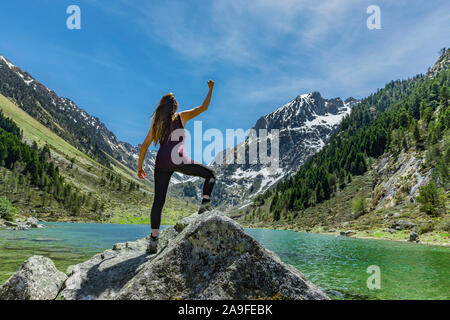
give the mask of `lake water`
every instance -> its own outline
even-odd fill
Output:
[[[450,299],[450,248],[379,240],[367,240],[285,231],[254,229],[246,229],[248,233],[257,239],[262,245],[278,254],[282,260],[298,268],[311,281],[321,288],[334,299]],[[11,274],[17,270],[24,260],[34,254],[44,255],[52,259],[60,271],[65,271],[69,265],[83,262],[94,254],[110,248],[115,243],[135,240],[147,236],[150,227],[143,225],[130,225],[83,223],[45,223],[47,228],[22,231],[0,230],[0,283],[6,281]],[[367,274],[367,268],[372,265],[378,266],[380,270],[381,289],[369,290],[366,283],[371,274]]]

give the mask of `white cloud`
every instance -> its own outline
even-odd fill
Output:
[[[423,63],[431,48],[437,52],[442,41],[450,38],[448,20],[449,5],[445,1],[428,5],[426,1],[414,2],[420,7],[428,7],[428,11],[413,14],[414,8],[410,1],[377,1],[382,10],[382,30],[370,31],[366,29],[366,9],[373,1],[341,0],[251,0],[231,1],[227,0],[201,1],[166,1],[148,2],[123,0],[122,4],[132,8],[135,12],[134,19],[150,38],[169,47],[189,62],[201,64],[202,69],[229,68],[241,74],[241,78],[229,79],[227,85],[231,92],[244,88],[239,94],[243,103],[264,101],[276,95],[283,95],[289,98],[304,91],[343,92],[338,95],[367,95],[373,88],[374,83],[381,85],[392,79],[394,72],[400,72],[399,77],[405,74],[407,70],[416,68],[407,74],[412,76]],[[431,64],[434,57],[427,59]]]

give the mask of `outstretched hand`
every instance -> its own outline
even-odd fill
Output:
[[[208,82],[208,86],[210,90],[212,90],[214,86],[214,81],[213,80],[209,80]]]
[[[141,170],[138,170],[138,177],[141,179],[145,179],[146,175],[145,171],[143,169],[139,169]]]

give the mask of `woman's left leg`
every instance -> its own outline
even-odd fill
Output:
[[[152,234],[155,238],[159,235],[159,231],[161,220],[161,215],[162,211],[166,198],[168,187],[173,171],[159,168],[155,168],[154,173],[154,200],[152,205],[151,214],[151,222]]]

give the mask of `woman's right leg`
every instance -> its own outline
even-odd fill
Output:
[[[179,166],[174,169],[176,171],[187,175],[201,177],[205,179],[203,187],[203,199],[207,199],[209,200],[215,184],[216,178],[214,170],[200,163],[192,162],[193,163],[183,164]]]
[[[154,173],[154,188],[155,192],[154,195],[154,199],[151,211],[151,220],[152,236],[156,238],[159,234],[159,230],[161,222],[161,215],[162,211],[166,198],[167,191],[168,187],[173,171],[159,168],[155,168]]]

